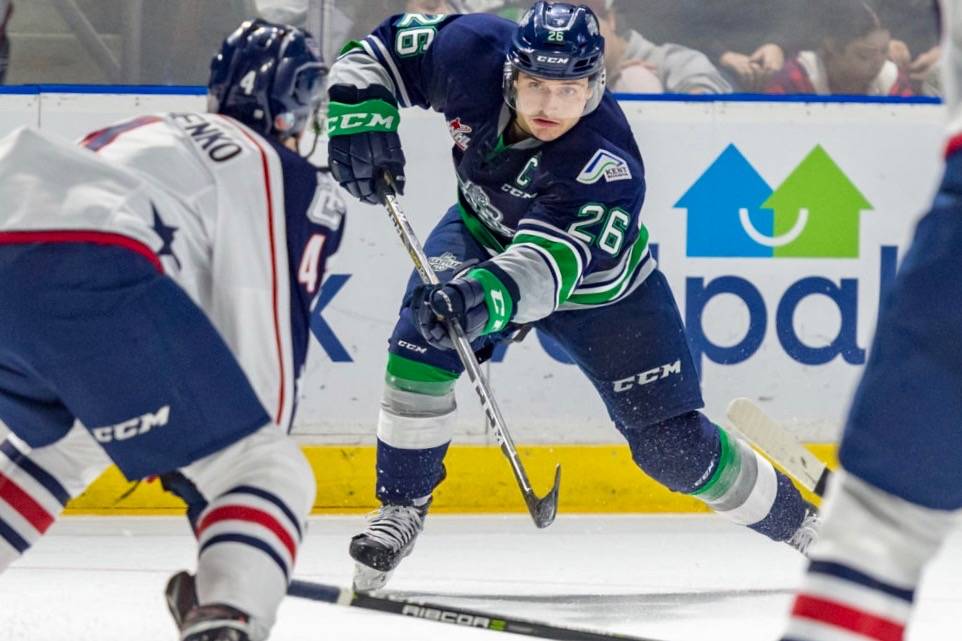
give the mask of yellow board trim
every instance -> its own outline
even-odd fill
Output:
[[[562,465],[562,479],[558,509],[564,513],[688,513],[709,511],[698,499],[669,491],[639,471],[631,459],[627,445],[538,445],[519,447],[519,452],[537,494],[543,494],[550,488],[555,464]],[[447,480],[436,490],[431,513],[522,513],[526,511],[509,466],[498,447],[491,446],[452,446],[445,460],[448,472]],[[377,506],[374,494],[375,446],[307,446],[302,448],[314,471],[317,482],[317,496],[314,507],[314,514],[355,514],[370,511]],[[65,513],[75,515],[161,515],[182,514],[184,510],[181,500],[161,490],[159,482],[142,482],[127,498],[119,498],[132,487],[116,468],[111,468],[93,483],[86,492],[69,504]],[[834,466],[836,446],[832,443],[807,446],[816,456]]]

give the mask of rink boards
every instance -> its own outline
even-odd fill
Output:
[[[930,103],[760,101],[734,98],[721,101],[626,100],[622,102],[646,161],[647,195],[643,216],[690,333],[710,416],[720,420],[730,398],[751,396],[804,441],[829,444],[836,439],[852,389],[865,361],[881,293],[890,284],[915,222],[933,193],[940,167],[941,107]],[[295,434],[307,450],[320,477],[318,508],[325,510],[367,509],[373,502],[373,437],[385,361],[385,349],[410,265],[381,210],[351,202],[344,248],[331,268],[312,327],[315,339],[302,384]],[[522,443],[536,488],[548,486],[554,462],[563,463],[562,511],[691,511],[699,507],[694,501],[667,493],[638,474],[594,392],[560,350],[534,333],[523,343],[512,346],[485,367],[516,442]],[[196,88],[140,88],[14,87],[0,92],[0,135],[26,123],[73,138],[120,118],[147,112],[204,109],[203,92]],[[437,508],[452,511],[510,511],[520,509],[514,485],[467,387],[462,382],[454,449],[449,458],[449,479],[439,491]],[[402,203],[422,238],[455,197],[448,130],[439,114],[406,110],[400,130],[408,158],[408,189]],[[172,507],[154,488],[141,488],[120,504],[112,505],[127,485],[113,475],[97,484],[75,508],[97,511],[119,508],[146,510]]]
[[[696,499],[669,491],[638,471],[626,446],[595,445],[521,446],[520,453],[536,493],[543,496],[550,489],[555,464],[562,465],[562,477],[558,510],[563,514],[588,513],[657,513],[708,512],[706,506]],[[447,478],[435,492],[432,513],[525,513],[526,509],[508,464],[498,448],[490,446],[453,446],[446,457]],[[375,508],[374,487],[375,451],[373,446],[304,446],[304,451],[314,470],[317,483],[317,495],[314,506],[314,514],[346,514],[367,512]],[[183,512],[183,503],[161,490],[157,482],[140,484],[132,493],[121,499],[131,486],[116,469],[111,469],[68,507],[67,514],[166,514]],[[812,445],[811,449],[822,459],[834,465],[834,445]]]

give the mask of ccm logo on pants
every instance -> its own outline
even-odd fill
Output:
[[[616,393],[620,393],[625,392],[637,386],[643,386],[668,377],[672,375],[681,373],[681,361],[677,360],[676,362],[660,366],[614,382],[613,386]]]
[[[166,404],[155,412],[125,421],[116,425],[93,428],[92,432],[97,441],[103,443],[126,440],[146,433],[156,427],[161,427],[167,424],[169,420],[170,406]]]

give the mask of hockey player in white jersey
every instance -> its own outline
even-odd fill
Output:
[[[88,135],[80,145],[67,144],[32,129],[21,129],[0,141],[0,333],[0,418],[14,433],[0,445],[0,572],[18,558],[47,530],[64,506],[113,461],[130,480],[160,475],[190,501],[199,550],[196,577],[182,572],[171,579],[166,595],[183,641],[258,641],[267,637],[288,584],[314,495],[314,480],[304,457],[285,434],[294,412],[296,380],[307,351],[310,312],[328,257],[339,245],[344,210],[333,182],[293,150],[320,103],[326,73],[313,38],[298,29],[253,20],[227,38],[211,66],[210,113],[166,113],[135,118]]]
[[[833,476],[826,498],[821,539],[810,549],[811,562],[793,605],[791,619],[782,641],[900,641],[904,639],[923,571],[955,524],[962,505],[962,289],[962,31],[962,0],[942,1],[945,100],[950,118],[944,176],[930,210],[920,221],[892,288],[883,301],[871,353],[852,405],[839,449],[840,473]]]

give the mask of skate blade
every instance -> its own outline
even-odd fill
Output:
[[[394,572],[390,571],[385,572],[374,569],[356,562],[353,583],[353,590],[356,592],[370,592],[381,589],[384,587]]]

